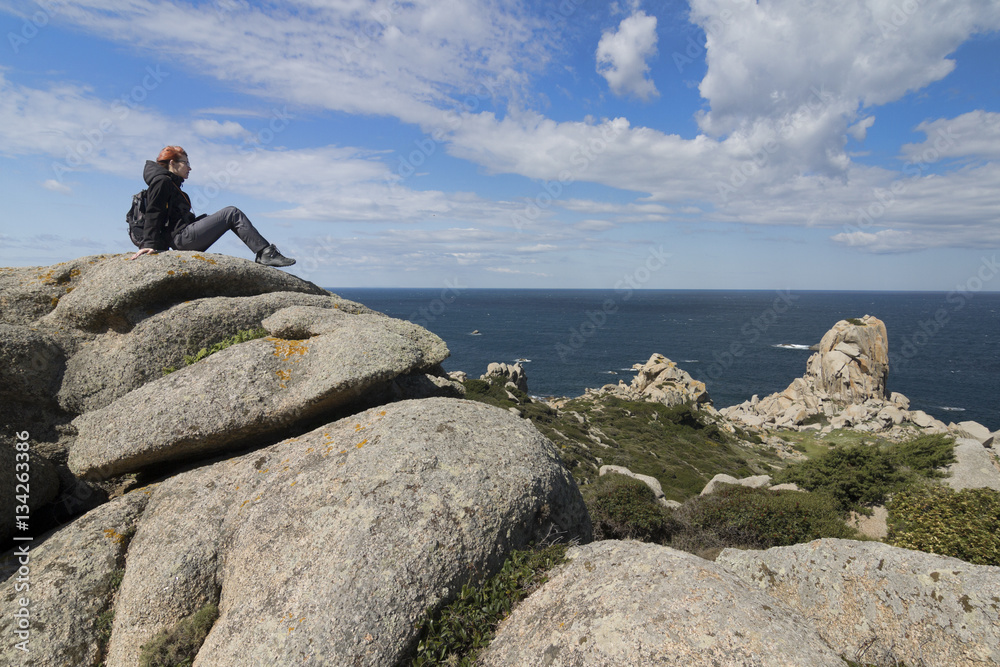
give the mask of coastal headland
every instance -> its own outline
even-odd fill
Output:
[[[632,380],[587,390],[581,397],[532,399],[523,365],[515,363],[446,374],[447,344],[420,325],[386,316],[287,273],[219,254],[171,251],[131,262],[122,255],[95,255],[48,267],[0,268],[0,528],[4,541],[0,656],[10,665],[157,665],[157,651],[182,650],[195,666],[442,664],[428,657],[443,610],[508,571],[514,555],[557,545],[563,553],[476,649],[484,665],[610,665],[614,664],[975,665],[1000,663],[1000,531],[977,524],[951,547],[929,547],[913,515],[974,501],[979,522],[1000,511],[1000,444],[988,428],[975,422],[945,423],[910,407],[906,396],[887,392],[890,357],[884,323],[870,313],[832,323],[803,370],[782,392],[716,408],[702,383],[653,349]],[[967,526],[952,512],[941,535]]]

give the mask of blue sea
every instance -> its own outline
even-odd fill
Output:
[[[810,349],[838,320],[872,314],[885,322],[889,338],[890,366],[889,389],[909,397],[912,409],[920,409],[946,422],[974,420],[993,430],[1000,429],[1000,292],[913,293],[909,292],[585,290],[330,288],[333,292],[391,316],[416,322],[445,339],[452,355],[442,366],[480,377],[489,363],[523,361],[531,394],[539,396],[579,396],[588,388],[633,379],[632,364],[644,362],[654,353],[662,353],[705,384],[717,408],[741,403],[755,394],[762,396],[779,391],[804,373]]]

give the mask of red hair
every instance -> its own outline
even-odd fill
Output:
[[[166,164],[174,160],[187,161],[187,156],[186,152],[181,146],[166,146],[159,154],[156,161],[162,164]]]

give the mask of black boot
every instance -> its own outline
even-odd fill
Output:
[[[260,264],[273,267],[285,267],[295,264],[296,260],[283,256],[273,243],[257,253],[255,261]]]

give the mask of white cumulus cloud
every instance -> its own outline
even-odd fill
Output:
[[[617,31],[605,31],[600,39],[596,53],[597,70],[607,81],[612,91],[619,96],[633,95],[641,100],[648,100],[659,95],[654,83],[648,78],[649,66],[646,61],[657,53],[657,18],[638,11],[620,23]]]

